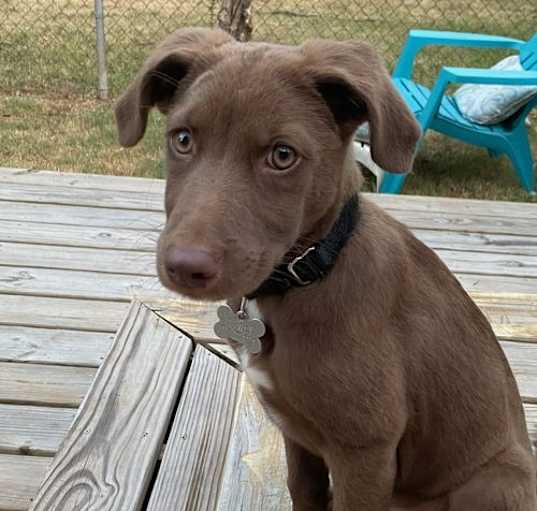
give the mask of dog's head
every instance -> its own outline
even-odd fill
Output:
[[[161,281],[170,288],[196,298],[217,299],[247,294],[257,288],[297,240],[323,235],[337,214],[343,195],[344,182],[350,180],[348,150],[356,127],[367,120],[370,125],[373,158],[381,167],[396,172],[410,169],[419,130],[412,116],[394,88],[382,63],[370,46],[356,42],[311,41],[297,48],[257,43],[237,43],[223,31],[202,29],[182,29],[169,36],[147,60],[138,76],[117,103],[116,112],[120,141],[123,146],[133,146],[143,137],[150,108],[156,106],[167,115],[166,145],[168,173],[165,202],[167,223],[159,241],[158,268]]]

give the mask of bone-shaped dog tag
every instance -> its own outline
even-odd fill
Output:
[[[249,353],[255,354],[261,352],[261,343],[260,339],[265,333],[266,329],[264,323],[258,319],[248,319],[244,311],[234,312],[228,305],[222,305],[217,310],[217,315],[219,320],[214,326],[214,331],[217,336],[223,339],[234,341],[244,346]]]

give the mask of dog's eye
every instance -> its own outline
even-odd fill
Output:
[[[191,131],[185,128],[179,130],[172,134],[171,139],[171,143],[173,147],[178,153],[182,154],[186,154],[191,152],[193,147],[193,137]]]
[[[269,165],[273,168],[279,170],[286,170],[293,166],[298,159],[298,155],[296,151],[291,147],[287,145],[283,144],[276,144],[273,148],[269,156],[268,161]]]

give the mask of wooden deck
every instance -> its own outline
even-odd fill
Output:
[[[280,438],[261,412],[252,392],[232,363],[230,352],[213,338],[212,327],[215,308],[170,297],[159,285],[154,266],[154,245],[163,222],[163,182],[156,180],[0,169],[0,511],[77,509],[91,495],[100,502],[90,509],[109,510],[284,510],[290,507],[283,483],[285,477]],[[514,370],[523,397],[533,441],[537,441],[537,205],[399,196],[370,196],[406,224],[446,262],[489,317]]]

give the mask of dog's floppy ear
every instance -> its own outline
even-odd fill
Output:
[[[417,142],[420,136],[420,129],[414,117],[395,88],[383,62],[372,47],[363,42],[334,42],[315,40],[304,44],[302,50],[306,58],[307,73],[313,78],[314,86],[328,105],[343,137],[350,137],[358,126],[365,121],[369,121],[372,155],[376,163],[386,170],[393,172],[408,172],[411,168]]]
[[[149,110],[156,105],[165,114],[170,105],[181,82],[187,75],[199,73],[210,64],[208,60],[212,50],[234,40],[225,31],[198,28],[178,29],[169,36],[157,47],[144,64],[138,75],[117,102],[115,112],[120,144],[126,147],[133,146],[143,137],[146,127]]]

